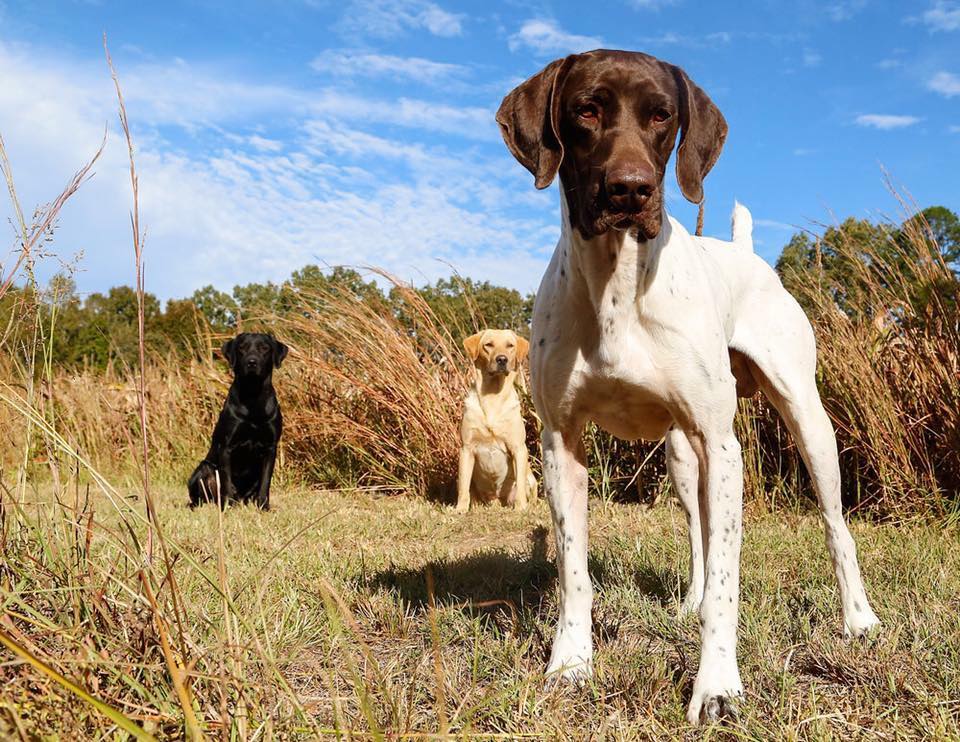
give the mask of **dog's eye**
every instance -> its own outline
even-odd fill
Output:
[[[656,123],[663,123],[671,118],[671,113],[665,109],[660,109],[655,111],[651,119]]]
[[[580,106],[576,108],[576,113],[578,117],[584,120],[591,121],[598,119],[598,109],[596,105],[589,103]]]
[[[484,344],[484,347],[488,349],[493,348],[494,344],[491,342],[489,342]]]

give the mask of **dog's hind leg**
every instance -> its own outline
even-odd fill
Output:
[[[686,594],[680,609],[681,617],[698,612],[703,597],[704,583],[704,553],[705,547],[701,527],[698,494],[698,459],[685,434],[681,429],[674,427],[666,435],[666,464],[671,483],[686,512],[690,549],[689,581]]]
[[[788,296],[780,297],[778,309],[750,319],[752,323],[769,322],[774,326],[752,328],[753,337],[790,338],[775,348],[754,343],[755,349],[743,350],[754,364],[753,375],[770,402],[781,414],[788,429],[795,439],[816,491],[828,548],[839,588],[843,614],[845,636],[861,636],[880,624],[869,603],[860,574],[855,544],[843,517],[840,488],[840,470],[834,429],[820,399],[815,380],[816,351],[812,330],[798,305]]]
[[[218,480],[215,469],[206,461],[202,461],[194,471],[188,482],[188,491],[190,499],[190,507],[194,508],[209,502],[216,502],[218,495]]]
[[[782,394],[771,388],[768,398],[780,412],[797,443],[816,490],[828,548],[839,588],[843,614],[845,636],[861,636],[880,624],[868,601],[858,563],[855,544],[843,517],[840,490],[840,474],[835,434],[829,418],[823,408],[812,377],[807,388]]]

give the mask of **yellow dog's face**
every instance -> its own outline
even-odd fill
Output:
[[[469,337],[464,340],[464,347],[468,355],[474,363],[483,373],[493,375],[504,375],[516,371],[529,352],[529,342],[524,338],[517,336],[512,330],[498,330],[486,329]]]

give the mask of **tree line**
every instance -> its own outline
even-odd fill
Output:
[[[878,280],[906,282],[915,309],[923,306],[935,293],[941,302],[956,302],[956,285],[938,285],[925,280],[918,242],[926,239],[956,276],[960,273],[960,220],[952,210],[934,205],[893,229],[887,224],[851,218],[818,237],[804,231],[793,235],[775,265],[788,291],[815,272],[823,279],[823,289],[840,310],[854,315],[870,304],[864,296]],[[195,291],[189,298],[172,299],[163,304],[154,294],[146,294],[144,303],[147,350],[154,354],[185,356],[206,351],[198,346],[198,339],[210,333],[225,336],[239,330],[263,328],[263,319],[303,311],[304,301],[333,287],[351,292],[356,298],[391,314],[413,333],[417,319],[408,315],[409,307],[396,288],[384,289],[375,279],[343,266],[326,271],[313,264],[293,272],[284,283],[250,283],[226,292],[209,285]],[[135,365],[138,345],[136,292],[129,286],[119,286],[81,298],[71,277],[59,274],[44,288],[19,287],[0,297],[0,342],[25,331],[41,332],[53,364],[67,369],[81,367],[105,368],[109,364]],[[466,278],[450,277],[416,289],[458,343],[479,323],[527,331],[532,313],[534,295]],[[31,324],[16,321],[31,314],[42,321]]]
[[[333,288],[347,292],[383,312],[390,312],[412,333],[417,323],[397,288],[383,289],[378,282],[351,268],[338,267],[326,272],[314,264],[295,271],[284,283],[252,283],[236,286],[228,293],[207,284],[187,298],[168,300],[165,305],[152,293],[144,296],[145,342],[149,354],[184,356],[206,352],[197,340],[211,334],[224,337],[243,330],[269,330],[271,318],[303,311],[314,298]],[[134,366],[138,356],[138,314],[136,293],[130,286],[118,286],[80,298],[72,277],[57,274],[44,289],[14,288],[0,299],[0,342],[37,331],[45,334],[44,344],[54,365],[69,369],[84,367],[104,369],[108,364]],[[416,289],[458,344],[469,333],[476,322],[525,331],[532,317],[533,295],[467,278],[450,277]],[[23,322],[33,315],[39,322]]]

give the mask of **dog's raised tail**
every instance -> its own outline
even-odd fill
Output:
[[[752,251],[753,247],[752,233],[753,225],[752,215],[748,209],[736,200],[732,214],[732,240],[736,245]]]

